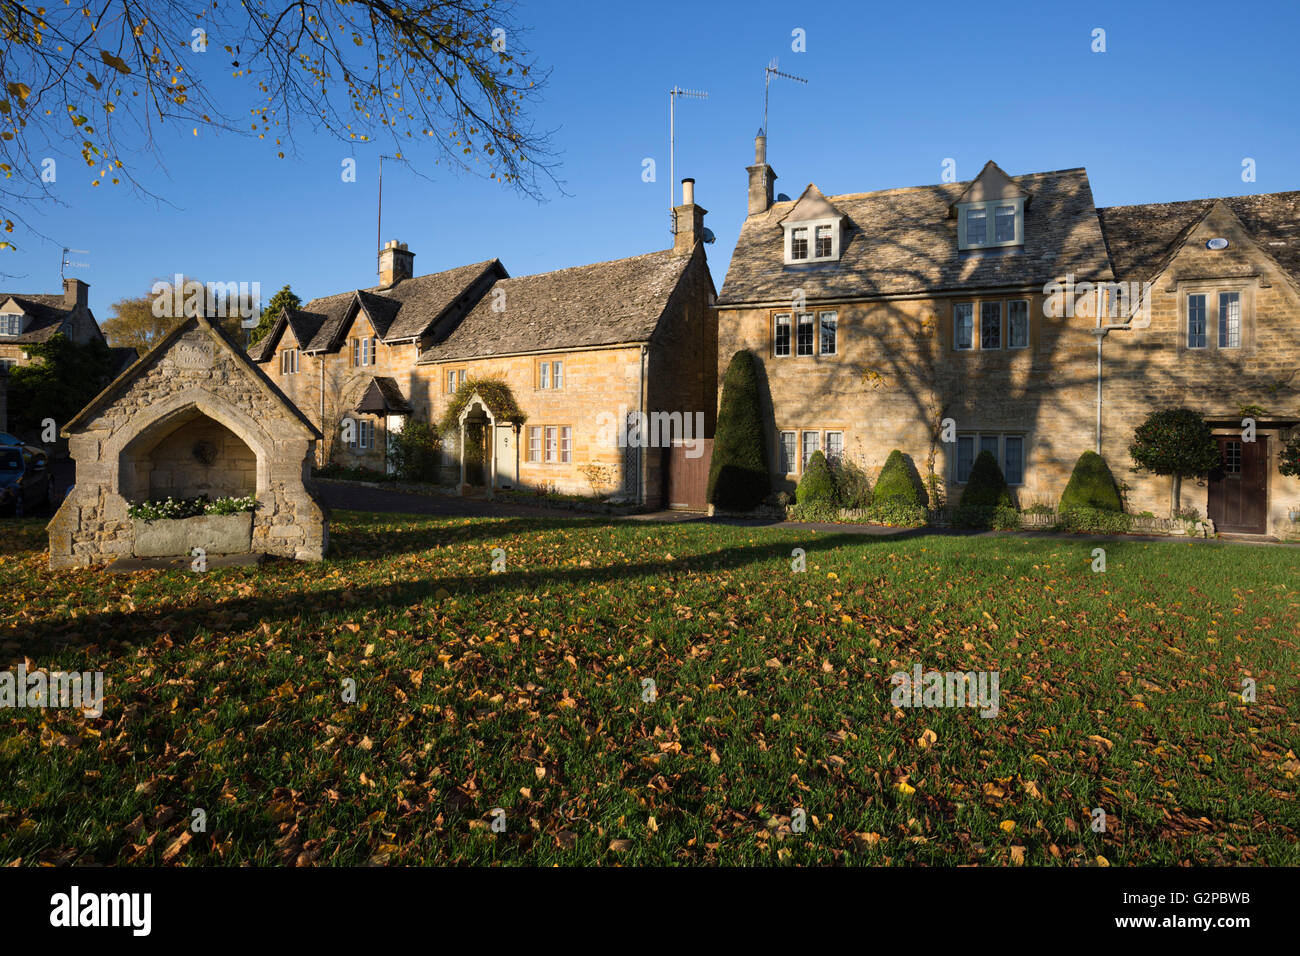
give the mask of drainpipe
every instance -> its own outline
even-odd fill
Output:
[[[640,363],[639,406],[642,430],[646,427],[648,420],[646,404],[646,366],[648,351],[647,346],[643,344],[640,348]],[[644,455],[645,447],[645,437],[644,432],[640,436],[643,445],[637,452],[639,474],[638,479],[639,486],[638,493],[639,504],[644,506],[646,502],[646,479],[648,468],[648,455]]]
[[[1096,327],[1092,330],[1097,342],[1097,364],[1095,450],[1099,456],[1102,452],[1102,417],[1103,395],[1103,341],[1108,332],[1114,330],[1132,331],[1133,326],[1128,322],[1117,324],[1102,325],[1102,291],[1099,287],[1096,291]]]
[[[326,427],[325,422],[325,355],[321,352],[320,359],[320,427],[322,434],[320,456],[320,465],[323,469],[328,463],[326,457],[328,452],[327,445],[328,441],[325,431]]]

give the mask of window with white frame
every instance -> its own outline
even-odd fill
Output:
[[[572,459],[572,426],[561,426],[560,431],[560,461],[563,463],[571,463]]]
[[[464,367],[459,369],[448,369],[446,375],[445,390],[447,394],[452,394],[466,381],[467,371]]]
[[[798,317],[796,349],[797,356],[810,356],[814,354],[814,316],[810,313],[800,313]]]
[[[299,350],[295,348],[291,349],[286,349],[281,352],[281,374],[296,374],[299,370]]]
[[[791,353],[791,316],[787,314],[779,314],[774,317],[773,344],[774,355],[778,357],[788,357]]]
[[[820,450],[820,432],[816,431],[806,431],[802,433],[802,455],[801,466],[805,470],[813,454]]]
[[[561,389],[563,385],[564,374],[562,361],[552,361],[552,375],[551,377],[553,389]]]
[[[352,432],[352,439],[347,443],[353,450],[368,450],[374,448],[374,423],[370,420],[362,418],[355,421],[355,427]]]
[[[797,433],[793,431],[781,431],[780,436],[779,459],[779,469],[781,473],[787,475],[797,473]]]
[[[14,336],[22,334],[24,315],[21,313],[0,313],[0,335],[7,335]]]
[[[1024,242],[1024,197],[958,204],[958,242],[960,250],[1022,246]]]
[[[843,432],[839,431],[827,431],[825,434],[825,456],[830,463],[841,459],[843,454],[844,440]]]
[[[0,369],[10,369],[17,366],[17,361],[10,358],[0,358]]]
[[[1207,347],[1206,322],[1206,307],[1207,295],[1203,293],[1187,295],[1187,347],[1191,349],[1202,349]]]
[[[1024,483],[1024,436],[1017,433],[978,432],[958,434],[952,462],[952,477],[955,483],[964,484],[968,481],[978,452],[989,451],[996,460],[1008,485],[1014,487]]]
[[[982,349],[1001,349],[1001,330],[1002,302],[981,302],[981,316],[980,345]]]
[[[558,443],[558,426],[545,426],[544,432],[545,436],[545,462],[553,463],[557,461]]]
[[[808,227],[790,227],[790,260],[807,260],[809,256],[808,241]]]
[[[352,365],[357,366],[368,366],[375,363],[375,346],[376,340],[372,338],[352,339]]]
[[[973,320],[974,306],[972,302],[954,304],[954,348],[958,350],[970,350],[973,346]]]
[[[814,257],[820,259],[830,258],[832,254],[832,226],[828,225],[819,225],[815,227],[815,242]]]
[[[841,221],[837,218],[825,219],[785,224],[785,264],[813,263],[839,260],[840,256],[842,237]]]
[[[1008,348],[1013,349],[1027,348],[1029,344],[1029,304],[1027,300],[1013,300],[1007,303],[1008,308],[1007,329]]]
[[[837,351],[837,313],[824,311],[819,314],[820,346],[820,355],[834,355]]]
[[[546,390],[550,388],[550,362],[541,362],[539,365],[539,389]]]
[[[528,462],[542,462],[542,428],[539,426],[529,426]]]
[[[1219,348],[1238,348],[1241,344],[1241,292],[1233,291],[1231,292],[1220,292],[1218,297],[1219,307],[1219,327],[1218,342]]]

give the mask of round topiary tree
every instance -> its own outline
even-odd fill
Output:
[[[749,511],[762,503],[771,490],[765,431],[760,404],[757,368],[753,354],[745,349],[734,354],[725,373],[707,487],[707,500],[722,510]]]
[[[1220,452],[1209,427],[1200,414],[1190,409],[1177,408],[1153,412],[1135,431],[1134,441],[1129,448],[1132,459],[1139,467],[1158,475],[1172,476],[1171,499],[1171,513],[1176,515],[1180,508],[1181,479],[1204,476],[1220,464]]]
[[[1083,507],[1114,512],[1124,511],[1118,487],[1104,458],[1094,451],[1085,451],[1077,461],[1059,503],[1058,512],[1063,513],[1071,509]]]
[[[986,450],[980,452],[974,461],[970,475],[961,496],[959,508],[994,508],[1011,505],[1010,490],[992,452]]]
[[[833,474],[824,454],[820,450],[813,453],[805,467],[803,475],[796,489],[796,502],[800,505],[816,504],[833,505],[838,502],[838,494]]]
[[[899,504],[917,507],[926,507],[928,503],[928,496],[915,469],[899,450],[895,449],[890,453],[873,490],[871,500],[873,506],[888,504]]]

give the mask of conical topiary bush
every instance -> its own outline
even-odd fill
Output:
[[[1104,458],[1094,451],[1085,451],[1077,461],[1059,503],[1058,512],[1063,513],[1072,509],[1084,507],[1121,513],[1123,506],[1118,487]]]
[[[765,432],[759,398],[758,374],[753,354],[746,349],[734,353],[725,372],[707,488],[708,501],[718,508],[733,511],[747,511],[756,508],[770,494],[771,486]]]
[[[821,450],[814,452],[805,468],[804,473],[796,489],[796,503],[802,506],[810,504],[833,505],[838,502],[838,493],[830,466]]]

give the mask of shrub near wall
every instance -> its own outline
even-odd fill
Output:
[[[1087,508],[1111,512],[1122,512],[1123,508],[1118,487],[1108,466],[1103,457],[1092,451],[1085,451],[1078,459],[1060,500],[1058,511],[1062,513],[1078,508]]]
[[[707,500],[718,508],[731,511],[749,511],[759,506],[771,491],[765,432],[759,401],[758,377],[753,354],[746,349],[734,353],[725,373],[707,487]]]
[[[1020,527],[1019,515],[1013,506],[1010,491],[993,454],[985,449],[976,458],[958,506],[953,513],[953,523],[955,527],[995,527],[1001,530],[1009,530]]]

